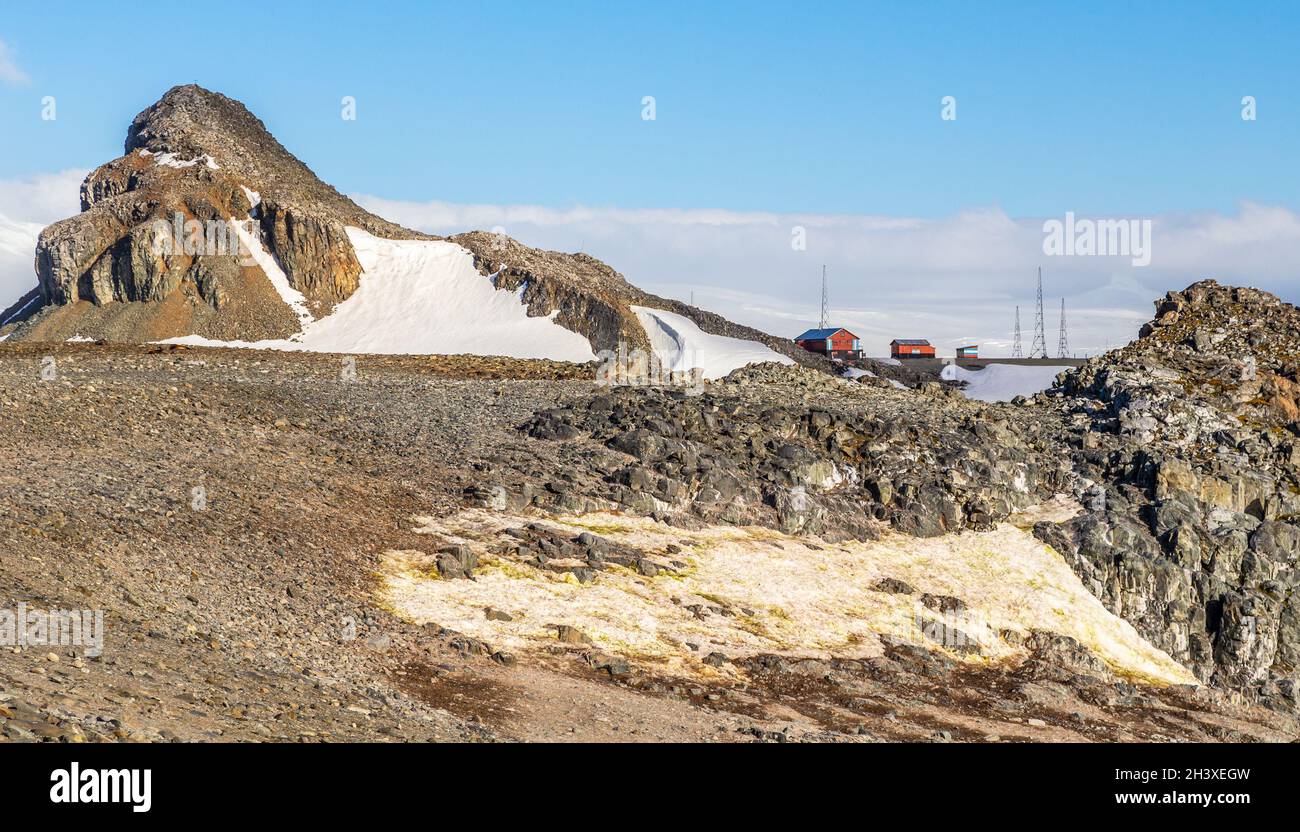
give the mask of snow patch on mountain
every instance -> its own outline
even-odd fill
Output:
[[[206,154],[194,159],[181,159],[176,153],[166,152],[161,154],[157,154],[154,160],[156,164],[179,169],[193,167],[202,161],[209,169],[219,170],[220,166],[211,155]],[[147,157],[156,155],[146,149],[140,149],[140,154]]]
[[[794,361],[759,342],[706,333],[686,316],[646,307],[631,306],[664,370],[668,372],[687,372],[699,366],[707,379],[722,378],[732,371],[751,363],[774,362],[791,365]]]
[[[263,242],[260,229],[253,233],[248,227],[249,221],[230,220],[241,242],[241,254],[248,252],[254,261],[264,272],[281,298],[293,311],[304,328],[312,321],[313,317],[308,309],[305,296],[293,287],[284,271]]]
[[[531,318],[516,293],[496,289],[475,267],[472,254],[457,244],[439,241],[393,240],[376,237],[362,230],[348,226],[347,233],[363,270],[358,289],[325,317],[304,322],[303,333],[291,339],[221,342],[196,336],[169,339],[166,343],[366,354],[472,354],[587,362],[596,359],[588,339],[557,324],[552,316]],[[285,301],[299,311],[283,271],[252,233],[237,222],[242,237]]]

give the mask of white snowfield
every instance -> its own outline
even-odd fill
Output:
[[[165,343],[365,354],[471,354],[586,362],[596,358],[586,338],[557,324],[552,317],[530,317],[518,294],[498,289],[475,269],[471,253],[449,241],[387,240],[349,226],[347,232],[363,271],[356,291],[323,319],[305,319],[302,332],[290,339],[222,342],[195,336],[170,339]],[[281,296],[301,316],[305,310],[301,294],[291,287],[286,276],[259,239],[240,225],[241,235]]]
[[[691,319],[681,315],[647,307],[633,306],[632,309],[648,337],[652,349],[666,372],[687,372],[697,367],[702,368],[705,379],[722,378],[732,371],[751,363],[766,362],[794,364],[793,360],[758,342],[703,332]]]
[[[1058,374],[1072,368],[1064,365],[1048,365],[1034,366],[998,364],[990,364],[980,370],[969,370],[950,363],[942,368],[941,377],[946,380],[965,381],[969,384],[962,391],[968,398],[988,402],[1000,402],[1009,401],[1017,396],[1031,396],[1050,387]]]
[[[876,378],[877,376],[873,371],[850,367],[844,367],[844,377],[851,380],[855,380],[862,377]],[[896,389],[909,389],[903,384],[893,379],[885,379],[889,384]]]

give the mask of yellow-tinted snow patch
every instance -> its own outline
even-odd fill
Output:
[[[1028,532],[1031,519],[1066,516],[1058,503],[988,531],[924,539],[890,533],[878,541],[829,544],[792,537],[766,528],[718,526],[686,531],[641,518],[601,514],[544,519],[474,509],[440,520],[418,517],[419,530],[469,545],[481,554],[474,580],[431,580],[428,557],[412,552],[388,552],[382,574],[384,599],[392,609],[418,623],[435,623],[486,640],[498,649],[525,652],[555,641],[553,624],[569,624],[583,631],[600,648],[678,672],[699,671],[699,659],[715,650],[730,656],[769,652],[797,655],[865,657],[881,653],[880,636],[927,644],[916,621],[942,621],[979,641],[982,650],[968,661],[1015,659],[1022,651],[998,637],[1001,631],[1047,630],[1074,637],[1120,673],[1155,683],[1195,683],[1195,678],[1092,596],[1059,555]],[[574,534],[593,529],[611,541],[637,547],[656,562],[685,562],[679,573],[649,578],[618,567],[596,573],[595,581],[581,585],[571,575],[548,572],[487,550],[505,529],[535,521]],[[889,594],[871,589],[881,578],[901,579],[921,593],[959,597],[968,607],[961,614],[941,614],[919,605],[916,595]],[[513,621],[487,620],[487,606],[511,614]],[[667,554],[669,544],[680,546],[681,552]]]

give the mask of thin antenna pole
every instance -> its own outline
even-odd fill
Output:
[[[1042,285],[1041,266],[1038,270],[1035,330],[1034,339],[1029,358],[1048,358],[1045,338],[1045,332]]]
[[[819,328],[824,329],[828,327],[829,310],[828,301],[828,291],[826,271],[826,265],[823,265],[822,280],[821,309]]]
[[[1022,347],[1022,340],[1019,308],[1018,304],[1015,308],[1015,322],[1014,337],[1012,353],[1012,358],[1023,358]]]
[[[1063,296],[1061,300],[1060,327],[1058,346],[1058,357],[1064,358],[1068,356],[1069,351],[1068,340],[1068,335],[1065,310],[1065,300]]]

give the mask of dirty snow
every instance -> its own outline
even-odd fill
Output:
[[[963,660],[985,662],[1022,656],[1021,648],[1000,638],[1000,631],[1048,630],[1075,637],[1119,673],[1153,683],[1196,683],[1191,673],[1142,638],[1130,624],[1106,610],[1058,554],[1032,536],[1032,522],[1078,510],[1063,502],[1044,505],[990,531],[923,539],[892,533],[875,542],[828,543],[801,539],[757,527],[708,526],[687,532],[643,518],[601,514],[553,518],[544,524],[575,535],[588,530],[615,542],[639,547],[651,561],[686,563],[677,575],[662,573],[653,578],[615,567],[597,574],[592,583],[580,584],[570,575],[545,571],[487,551],[506,528],[537,522],[537,518],[474,509],[443,519],[417,518],[417,532],[432,535],[429,551],[446,542],[467,544],[480,554],[474,581],[442,579],[430,575],[431,556],[415,551],[388,551],[381,572],[383,598],[396,612],[419,624],[431,622],[483,639],[499,649],[526,652],[554,644],[554,624],[569,624],[584,632],[600,648],[678,672],[712,673],[699,660],[714,649],[732,657],[771,651],[793,655],[867,657],[882,652],[881,636],[924,643],[915,620],[942,621],[977,639],[982,654]],[[956,596],[969,606],[954,619],[918,606],[916,597],[875,591],[870,587],[886,576],[906,581],[920,592]],[[485,606],[508,612],[513,621],[487,620]],[[726,608],[698,619],[687,607]],[[668,555],[670,543],[682,550]]]
[[[219,342],[197,336],[170,339],[165,343],[366,354],[475,354],[585,362],[596,358],[586,338],[557,324],[552,316],[530,317],[518,294],[498,289],[474,267],[472,254],[453,242],[381,239],[357,228],[346,228],[363,271],[357,290],[325,317],[305,321],[302,334],[285,340]],[[282,296],[302,318],[306,309],[271,255],[242,223],[236,223],[245,241]]]
[[[969,398],[989,402],[1009,401],[1017,396],[1031,396],[1052,386],[1057,375],[1072,367],[1059,365],[1022,365],[990,364],[979,370],[970,370],[951,363],[942,367],[941,376],[944,380],[967,381],[969,385],[961,391]]]
[[[697,367],[702,368],[705,379],[722,378],[732,371],[751,363],[766,362],[794,364],[793,360],[774,351],[762,343],[704,332],[690,319],[681,315],[647,307],[633,306],[632,309],[649,339],[652,349],[667,372],[688,372]]]
[[[843,377],[853,380],[863,377],[877,378],[877,375],[873,371],[852,367],[844,367]],[[890,385],[896,389],[908,389],[905,385],[893,379],[886,379]]]

